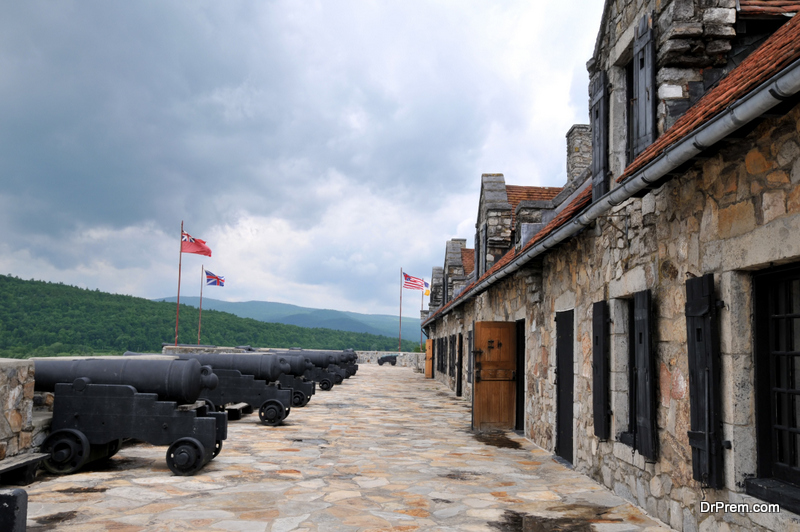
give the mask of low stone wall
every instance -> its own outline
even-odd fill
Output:
[[[44,433],[40,423],[34,423],[33,408],[34,386],[34,362],[30,360],[16,359],[0,359],[0,402],[3,408],[3,416],[0,416],[0,459],[14,456],[32,451],[35,446],[34,437]],[[35,439],[43,440],[44,436]]]
[[[425,357],[425,353],[409,352],[358,351],[356,351],[359,364],[363,363],[376,364],[380,357],[388,355],[397,355],[397,365],[404,367],[411,367],[418,372],[424,372]],[[211,346],[201,346],[197,347],[187,346],[163,346],[162,353],[166,355],[173,354],[179,354],[188,352],[201,353],[244,353],[249,352],[244,350],[231,347]],[[288,350],[288,348],[261,348],[254,352],[268,352],[271,350]],[[314,349],[309,349],[305,351],[318,351]],[[303,351],[297,351],[300,355]]]
[[[411,367],[420,372],[424,371],[425,357],[425,353],[407,352],[393,352],[371,351],[356,351],[359,364],[376,364],[380,357],[391,355],[397,355],[397,366]]]

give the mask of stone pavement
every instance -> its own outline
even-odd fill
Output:
[[[536,531],[564,530],[609,532],[666,530],[628,503],[586,477],[555,462],[553,456],[512,432],[481,436],[470,433],[470,406],[438,383],[406,368],[362,364],[357,375],[328,392],[318,391],[306,408],[294,408],[283,427],[263,427],[256,414],[229,423],[229,436],[220,455],[193,477],[173,476],[165,464],[166,448],[130,443],[105,464],[88,471],[62,477],[41,473],[36,482],[26,488],[29,494],[28,530],[99,531],[179,531],[183,530],[272,531],[483,530]]]

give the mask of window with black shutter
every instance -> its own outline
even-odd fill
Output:
[[[440,352],[442,353],[441,360],[441,372],[446,374],[447,368],[447,360],[448,356],[447,349],[447,338],[443,336],[440,340]]]
[[[721,366],[717,317],[717,303],[715,295],[713,274],[707,274],[701,277],[688,279],[686,283],[686,299],[685,312],[686,320],[689,374],[690,420],[689,442],[692,448],[693,478],[712,488],[724,488],[724,478],[722,440],[722,422],[720,380]]]
[[[632,318],[632,323],[629,327],[630,334],[629,347],[631,351],[629,355],[629,428],[627,432],[620,435],[620,441],[631,446],[643,456],[655,461],[657,454],[656,391],[656,373],[655,352],[652,345],[651,329],[652,325],[651,308],[651,294],[650,289],[633,294],[632,310],[629,314]]]
[[[455,375],[456,349],[456,335],[451,335],[449,339],[449,375],[453,378]]]
[[[794,513],[800,513],[800,265],[772,269],[754,277],[755,313],[755,374],[757,457],[758,478],[746,479],[746,493],[778,504]]]
[[[632,134],[628,139],[630,155],[634,158],[655,141],[656,133],[656,60],[654,31],[652,27],[652,15],[645,15],[640,21],[636,28],[633,47],[632,78],[632,85],[633,93],[630,101]]]
[[[609,381],[610,377],[609,358],[609,309],[606,301],[601,301],[593,304],[593,365],[593,404],[595,435],[604,440],[610,439],[610,434]]]
[[[592,130],[592,176],[593,202],[608,192],[608,150],[609,146],[608,139],[609,135],[608,104],[608,84],[606,72],[601,70],[595,76],[590,87],[591,100],[590,109],[590,119]]]

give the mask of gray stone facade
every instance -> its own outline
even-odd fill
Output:
[[[431,328],[432,339],[471,332],[475,321],[525,321],[526,362],[525,435],[549,451],[555,446],[555,311],[575,310],[574,466],[677,530],[785,530],[790,523],[800,527],[799,517],[786,511],[779,514],[700,514],[699,500],[763,503],[744,493],[743,480],[756,474],[751,273],[775,263],[800,261],[800,106],[781,119],[766,121],[746,139],[731,145],[641,199],[630,199],[589,230],[545,255],[540,264],[532,263],[436,321]],[[691,450],[688,441],[690,399],[688,392],[689,369],[686,355],[685,286],[687,275],[714,273],[719,297],[726,302],[720,316],[723,373],[724,435],[733,445],[725,454],[726,489],[704,491],[692,477]],[[659,390],[657,412],[659,457],[651,463],[617,438],[628,424],[628,332],[627,299],[636,291],[651,288],[654,302]],[[611,382],[612,438],[604,442],[595,437],[592,406],[591,303],[607,298],[611,312]],[[463,373],[465,396],[471,399],[472,389],[466,364]],[[456,380],[447,373],[436,373],[436,378],[454,389]]]
[[[496,321],[524,323],[524,383],[524,435],[547,450],[556,451],[557,390],[555,313],[574,312],[572,454],[574,467],[679,531],[800,530],[800,517],[784,508],[780,513],[701,512],[700,501],[757,504],[765,502],[745,493],[746,480],[761,476],[756,415],[757,401],[754,278],[781,265],[800,265],[800,109],[797,105],[707,150],[702,157],[672,173],[665,183],[610,208],[583,230],[521,264],[519,269],[470,293],[425,323],[433,340],[445,339],[445,354],[452,337],[470,338],[477,322]],[[708,75],[723,76],[746,40],[732,0],[685,1],[607,1],[590,73],[607,72],[610,87],[608,153],[612,189],[630,161],[626,86],[636,25],[644,18],[655,33],[657,139],[714,83]],[[694,479],[689,435],[691,407],[686,308],[686,279],[713,273],[716,294],[725,304],[718,312],[721,353],[722,420],[724,470],[723,488],[711,489]],[[631,298],[644,289],[652,293],[656,437],[658,452],[649,460],[622,440],[631,423]],[[595,435],[593,395],[593,303],[606,300],[610,314],[610,439],[602,440]],[[515,213],[518,252],[591,184],[590,170],[568,171],[568,186],[550,202],[520,202]],[[465,397],[472,398],[472,358],[461,371]],[[483,182],[477,228],[485,225],[487,196]],[[434,377],[454,389],[458,377],[439,371]],[[478,280],[490,266],[478,271]],[[568,140],[568,160],[573,153]]]

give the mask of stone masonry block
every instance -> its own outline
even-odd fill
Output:
[[[707,24],[734,24],[736,21],[736,10],[727,8],[707,8],[703,14],[703,21]]]
[[[755,209],[752,201],[742,201],[719,210],[719,234],[720,238],[727,238],[749,233],[754,229],[756,224],[755,215]]]
[[[677,85],[667,84],[663,84],[658,87],[658,97],[662,100],[666,99],[679,98],[684,98],[682,86]]]
[[[751,317],[753,311],[752,302],[752,286],[750,274],[734,271],[726,271],[719,274],[719,289],[718,298],[725,302],[725,307],[719,310],[720,338],[720,346],[722,354],[750,353],[752,344]]]

